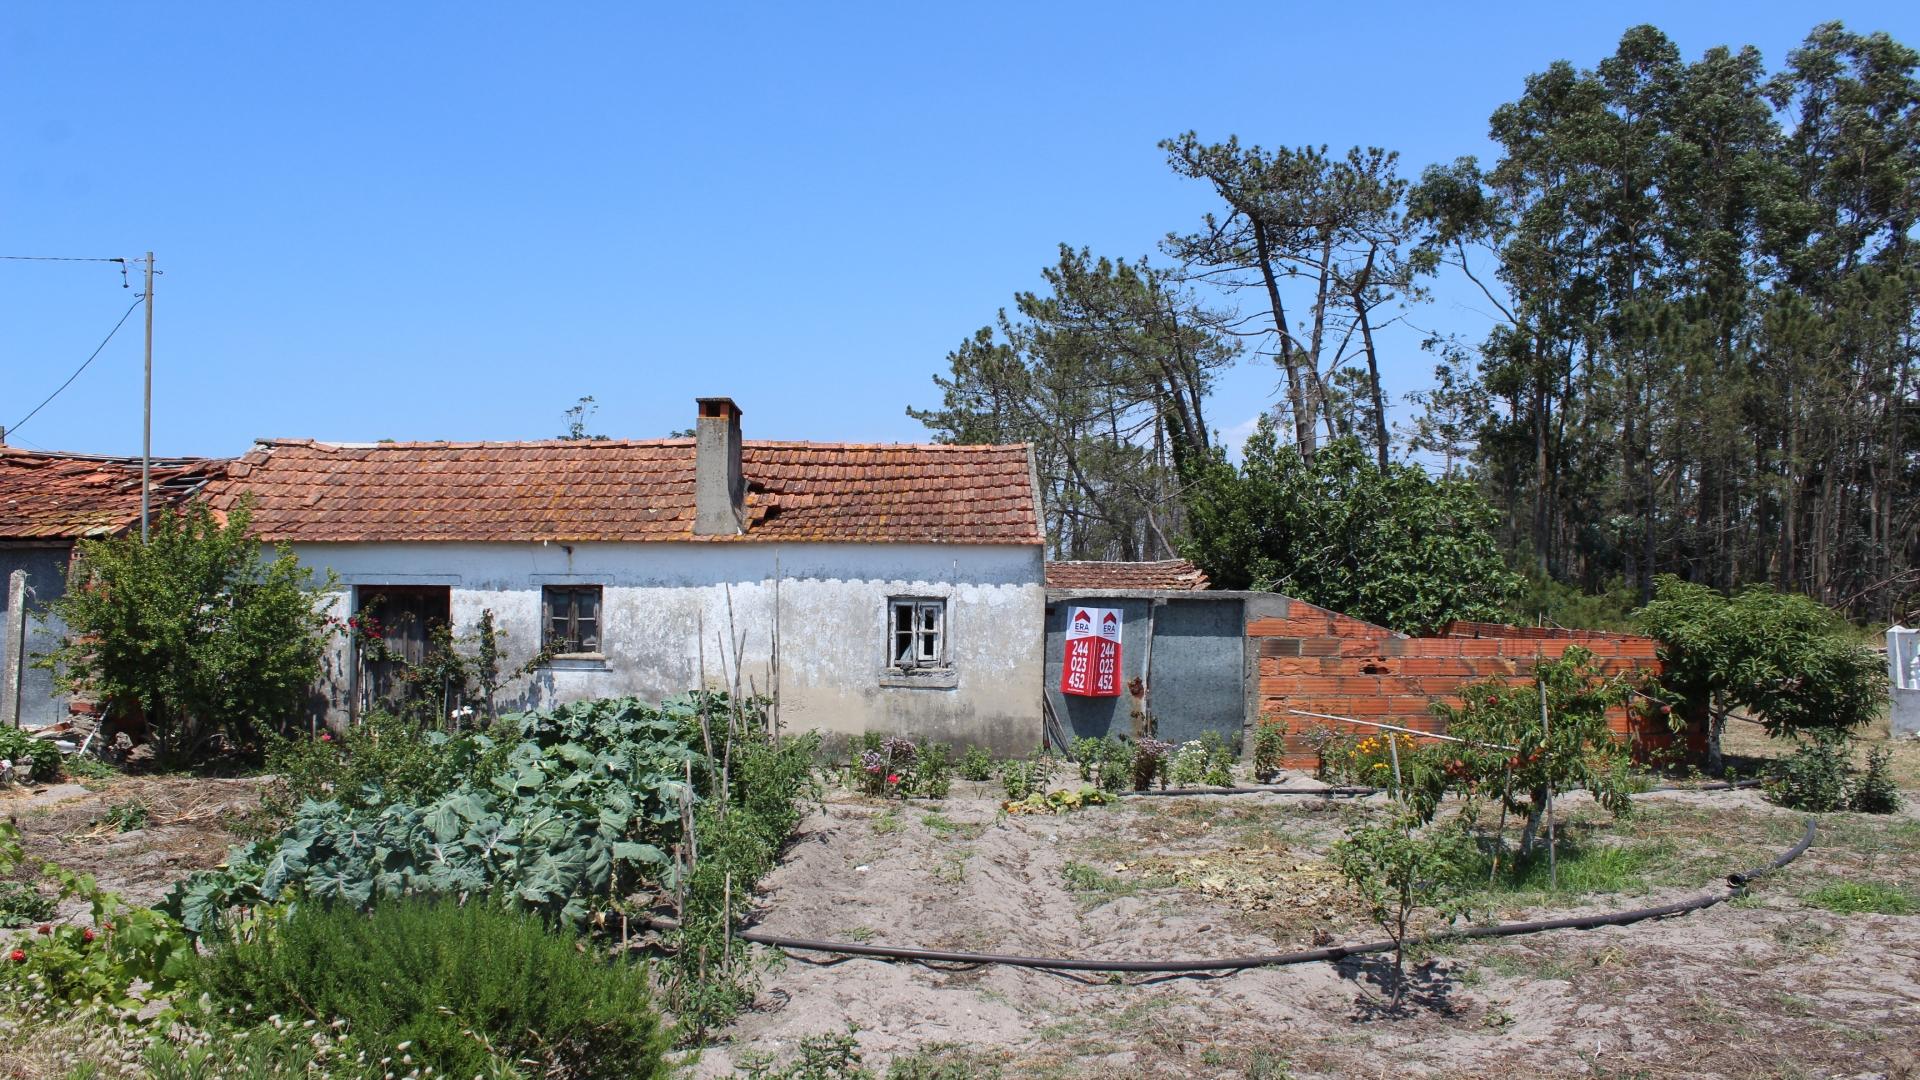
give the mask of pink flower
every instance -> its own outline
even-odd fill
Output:
[[[92,929],[88,928],[83,930],[82,937],[83,942],[91,943],[95,939],[95,935]]]
[[[327,742],[333,741],[330,733],[322,733],[319,737],[320,741]]]
[[[887,777],[887,783],[892,784],[898,784],[900,781],[898,774],[889,774]]]
[[[11,962],[20,963],[25,962],[26,958],[26,953],[20,949],[15,949],[9,954]]]

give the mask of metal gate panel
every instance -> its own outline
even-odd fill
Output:
[[[1132,691],[1149,662],[1147,644],[1150,598],[1095,596],[1079,599],[1051,599],[1047,607],[1045,693],[1068,738],[1118,736],[1137,738],[1141,701]],[[1198,739],[1209,730],[1238,746],[1246,711],[1242,600],[1223,598],[1163,599],[1152,610],[1153,640],[1148,707],[1158,721],[1158,738],[1176,742]],[[1122,675],[1126,690],[1118,698],[1095,698],[1064,695],[1059,689],[1065,630],[1075,603],[1122,610]]]
[[[1198,739],[1208,732],[1216,733],[1231,746],[1239,746],[1246,707],[1244,684],[1244,643],[1241,600],[1235,599],[1170,599],[1155,613],[1149,706],[1157,722],[1158,738],[1175,743]]]

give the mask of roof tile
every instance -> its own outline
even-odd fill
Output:
[[[1182,558],[1157,561],[1133,562],[1111,561],[1048,561],[1045,566],[1045,582],[1048,589],[1077,590],[1121,590],[1172,591],[1205,590],[1211,586],[1207,575],[1192,563]]]
[[[340,542],[367,540],[446,541],[666,541],[1042,543],[1039,518],[1025,446],[879,445],[747,441],[741,451],[749,526],[744,536],[694,536],[695,447],[692,438],[645,441],[570,441],[511,443],[393,443],[354,445],[283,439],[262,443],[237,463],[231,479],[209,487],[210,501],[223,510],[249,492],[255,498],[254,525],[268,541]]]
[[[137,523],[140,515],[141,459],[30,451],[0,446],[0,539],[76,539],[114,534]],[[150,472],[154,507],[172,505],[200,490],[212,477],[223,473],[229,462],[218,459],[153,459]]]

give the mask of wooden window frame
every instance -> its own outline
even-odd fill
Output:
[[[887,608],[886,641],[888,670],[901,673],[951,670],[949,639],[949,606],[946,597],[890,597]],[[909,623],[903,628],[900,617],[908,612]]]
[[[605,652],[604,589],[602,585],[566,584],[543,586],[541,602],[541,646],[554,658],[579,657],[601,658]],[[592,613],[590,617],[594,628],[590,646],[581,635],[579,598],[584,595],[592,595]],[[556,616],[565,622],[565,634],[555,634]],[[564,615],[555,616],[558,601],[566,604]]]

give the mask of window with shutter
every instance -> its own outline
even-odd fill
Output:
[[[597,585],[546,586],[543,591],[543,647],[556,655],[596,655],[602,653],[601,620],[602,587]]]

